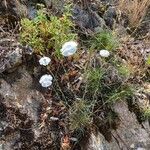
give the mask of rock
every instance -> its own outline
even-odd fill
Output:
[[[73,19],[78,26],[82,29],[85,29],[83,28],[93,30],[98,27],[104,29],[105,27],[105,22],[97,13],[97,12],[90,9],[90,12],[87,11],[82,9],[78,6],[75,6],[72,13],[73,15]]]
[[[45,99],[42,94],[38,91],[32,88],[33,81],[31,76],[28,72],[24,67],[20,67],[19,70],[13,73],[9,76],[5,78],[6,79],[0,78],[0,98],[1,96],[0,102],[8,109],[2,108],[0,108],[0,112],[2,110],[3,114],[5,109],[6,113],[7,117],[5,117],[5,114],[1,115],[0,124],[0,129],[3,128],[0,131],[2,134],[3,138],[6,140],[4,146],[3,144],[4,148],[3,150],[10,150],[15,149],[16,142],[24,138],[26,143],[30,144],[31,141],[26,140],[30,138],[35,135],[34,139],[37,139],[40,135],[40,128],[38,127],[39,115],[39,110],[41,103],[45,101]],[[14,116],[16,120],[14,120],[13,116]],[[32,129],[32,124],[34,128]],[[18,144],[17,149],[19,146]],[[12,114],[9,113],[12,112]],[[23,133],[26,132],[26,134]],[[15,75],[15,80],[14,78]]]
[[[35,6],[33,6],[30,4],[29,6],[28,4],[27,10],[28,8],[28,12],[27,17],[30,19],[34,19],[36,17],[37,13],[37,8],[36,10]]]
[[[33,49],[29,46],[23,46],[18,42],[17,41],[16,37],[12,37],[12,39],[7,38],[6,39],[4,34],[4,37],[0,35],[0,65],[0,73],[4,72],[5,71],[9,72],[13,72],[13,71],[18,68],[17,67],[23,63],[23,58],[25,55],[29,55],[28,56],[33,54]],[[8,36],[7,34],[6,36]],[[31,56],[30,57],[31,59]]]
[[[47,7],[51,7],[52,5],[52,0],[44,0],[44,2]]]
[[[3,146],[4,145],[0,144],[0,150],[3,150]]]
[[[149,127],[150,129],[148,122],[143,124],[144,128],[139,124],[136,118],[135,114],[130,112],[126,103],[124,102],[119,102],[115,104],[114,109],[118,114],[120,119],[120,123],[116,130],[112,130],[110,136],[112,136],[111,141],[108,142],[100,132],[95,133],[91,133],[88,141],[85,148],[85,146],[83,146],[83,149],[90,150],[121,150],[119,149],[126,150],[132,149],[135,150],[149,150],[150,148],[150,137],[149,139],[150,134]]]
[[[134,145],[134,149],[142,148],[148,150],[150,149],[150,143],[149,132],[143,128],[142,127],[138,122],[136,118],[135,114],[130,112],[126,103],[124,102],[118,102],[120,103],[116,103],[114,107],[115,110],[118,114],[121,122],[118,128],[112,132],[113,136],[117,139],[118,139],[119,145],[121,149],[127,150]]]
[[[10,0],[12,1],[6,0],[2,0],[0,7],[0,14],[3,19],[6,20],[7,17],[8,20],[6,22],[13,24],[14,27],[16,27],[16,22],[18,22],[21,18],[26,17],[31,18],[29,19],[33,19],[36,15],[37,13],[36,4],[37,4],[41,1],[37,0],[32,1],[22,0]]]
[[[120,150],[118,145],[116,141],[115,142],[115,138],[114,140],[113,138],[114,142],[109,143],[104,137],[101,133],[97,132],[99,133],[91,133],[88,144],[82,149],[91,150]]]
[[[122,39],[128,36],[128,34],[125,27],[119,24],[115,24],[114,28],[115,32],[116,34],[117,32],[118,39]]]
[[[23,68],[21,67],[18,74],[18,72],[15,73],[20,75],[19,79],[14,79],[17,81],[15,81],[10,85],[9,83],[2,79],[0,79],[1,86],[0,91],[0,95],[4,98],[6,106],[14,106],[21,110],[19,111],[24,114],[25,113],[26,113],[30,116],[31,120],[34,120],[34,122],[37,122],[37,110],[40,104],[44,99],[44,98],[41,93],[33,89],[31,89],[32,87],[32,82],[33,84],[32,78],[28,72]],[[9,80],[11,80],[10,78]]]
[[[5,50],[2,52],[6,53],[4,55],[6,56],[0,57],[0,73],[1,73],[7,70],[8,72],[12,72],[16,66],[20,65],[22,62],[22,49],[21,49],[17,47],[17,48],[13,50],[9,50],[5,49],[6,50],[2,49]]]
[[[109,6],[104,15],[104,17],[115,18],[116,18],[117,13],[116,12],[116,8],[113,6]]]
[[[10,68],[14,68],[22,63],[22,48],[21,50],[18,46],[15,50],[9,53],[8,52],[7,59],[8,60],[9,60],[6,66],[7,70],[8,68],[10,72]]]
[[[17,21],[22,17],[23,17],[27,16],[27,8],[25,4],[26,2],[26,0],[23,1],[19,0],[15,1],[17,0],[10,0],[12,1],[6,0],[2,0],[0,7],[0,14],[2,18],[6,20],[7,17],[7,22],[13,24],[11,25],[16,26],[16,21]]]
[[[107,26],[108,26],[112,29],[114,25],[117,14],[116,12],[116,8],[112,6],[110,6],[104,14],[103,17],[105,21]]]

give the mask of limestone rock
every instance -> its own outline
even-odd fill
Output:
[[[144,128],[138,122],[134,113],[130,112],[126,103],[124,102],[118,102],[120,103],[116,103],[114,107],[115,111],[118,113],[120,120],[120,124],[117,129],[112,131],[111,133],[112,137],[111,141],[108,142],[101,133],[91,133],[90,136],[86,149],[85,147],[82,149],[91,150],[121,150],[119,149],[126,150],[149,150],[150,148],[150,136],[149,127],[150,129],[148,122],[143,124]]]
[[[115,110],[119,115],[119,117],[121,121],[120,125],[117,130],[112,132],[113,136],[118,139],[119,145],[123,150],[127,150],[132,148],[133,146],[133,149],[144,148],[142,149],[149,150],[150,148],[150,133],[146,132],[148,131],[142,127],[138,122],[136,118],[135,114],[129,111],[128,108],[127,104],[124,102],[120,102],[116,104],[114,108]]]

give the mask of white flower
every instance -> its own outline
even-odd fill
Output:
[[[44,75],[40,78],[39,82],[42,86],[43,87],[49,87],[52,83],[53,77],[50,75],[46,74]]]
[[[44,57],[46,56],[42,57],[39,61],[40,65],[46,66],[50,63],[51,59],[48,57]]]
[[[70,42],[67,42],[63,45],[61,50],[60,50],[63,56],[69,56],[74,54],[77,50],[77,46],[78,44],[77,43],[73,41],[68,41]]]
[[[78,139],[73,137],[71,137],[70,140],[76,142],[78,141]]]
[[[57,117],[52,117],[54,116],[50,117],[50,120],[55,121],[59,120],[59,118]]]
[[[105,57],[109,57],[110,53],[108,50],[100,50],[99,54],[101,55],[99,56]]]

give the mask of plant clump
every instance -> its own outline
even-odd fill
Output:
[[[51,53],[54,51],[57,56],[60,57],[61,54],[60,53],[61,46],[66,42],[72,40],[76,40],[77,36],[77,34],[72,32],[74,25],[70,18],[71,14],[70,15],[70,11],[67,7],[66,10],[61,17],[49,15],[44,8],[42,8],[37,12],[37,16],[32,20],[25,18],[21,20],[21,32],[20,37],[21,35],[21,41],[23,44],[31,46],[34,50],[35,53]]]
[[[94,49],[101,50],[105,49],[106,50],[111,51],[115,50],[118,46],[119,43],[117,38],[113,32],[108,30],[103,30],[99,33],[96,33],[95,35],[91,37],[91,42],[89,42],[93,44],[90,46]]]
[[[87,101],[83,100],[76,100],[72,105],[70,109],[69,110],[69,114],[70,126],[70,130],[75,131],[73,130],[77,130],[81,129],[80,130],[84,128],[89,126],[92,122],[92,114],[91,107],[90,103],[89,105]]]
[[[88,69],[85,74],[86,74],[86,81],[87,87],[86,92],[91,94],[92,95],[98,94],[100,92],[101,86],[101,82],[104,72],[102,69],[98,68],[90,68],[92,69]]]

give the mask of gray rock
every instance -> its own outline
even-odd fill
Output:
[[[8,17],[12,22],[12,20],[14,21],[19,20],[20,17],[25,16],[23,17],[27,16],[27,8],[25,4],[26,3],[25,0],[21,1],[23,0],[16,0],[18,1],[14,0],[8,1],[3,0],[1,1],[0,10],[0,14],[5,18],[6,15],[10,16]]]
[[[149,150],[150,148],[150,143],[149,132],[143,128],[142,127],[138,122],[134,113],[131,113],[128,109],[128,107],[126,103],[124,102],[120,102],[116,104],[114,108],[115,110],[118,114],[121,121],[121,122],[117,130],[112,132],[113,136],[116,138],[118,138],[119,144],[122,149],[126,150],[130,149],[131,144],[132,146],[135,145],[134,148],[140,148],[138,147],[145,148],[147,150]]]
[[[41,93],[33,89],[31,89],[32,85],[32,78],[29,73],[24,69],[26,68],[21,67],[20,70],[15,74],[21,74],[21,75],[14,83],[10,85],[9,83],[2,79],[0,79],[1,86],[0,90],[0,94],[5,100],[5,104],[8,106],[13,106],[18,107],[19,110],[20,108],[20,112],[24,114],[25,113],[27,113],[34,122],[37,122],[37,110],[39,106],[39,103],[43,101],[44,99],[44,98]]]
[[[111,28],[113,28],[115,21],[117,13],[116,12],[116,8],[112,6],[110,6],[104,14],[103,17],[106,23],[106,25],[110,27]]]
[[[18,46],[16,49],[9,53],[8,52],[7,59],[9,60],[9,64],[8,62],[7,67],[8,69],[13,68],[21,64],[22,62],[22,48],[21,50]]]
[[[22,48],[21,50],[18,46],[16,49],[12,50],[4,50],[5,55],[2,57],[0,57],[0,73],[2,73],[2,72],[7,70],[8,72],[12,72],[14,68],[22,63]]]
[[[34,51],[33,50],[30,46],[23,46],[19,43],[17,41],[15,37],[11,39],[7,38],[4,38],[0,36],[1,40],[0,38],[0,73],[4,72],[5,71],[9,72],[13,72],[18,66],[22,64],[23,60],[23,56],[26,55],[32,55]]]
[[[3,150],[3,146],[4,145],[0,144],[0,150]]]
[[[31,19],[34,19],[36,17],[37,13],[37,11],[35,7],[31,5],[28,5],[27,10],[28,8],[28,12],[27,17]]]
[[[52,0],[44,0],[44,2],[47,7],[51,7],[52,5]]]
[[[124,102],[119,102],[115,104],[114,108],[117,113],[118,113],[120,120],[120,124],[117,129],[112,131],[112,138],[110,142],[107,141],[101,133],[91,133],[90,136],[89,140],[85,148],[84,146],[83,149],[90,150],[121,150],[119,149],[126,150],[130,150],[128,149],[135,150],[149,150],[150,148],[150,140],[149,136],[150,136],[149,128],[150,128],[148,124],[144,123],[144,128],[139,124],[134,113],[130,112],[126,103]]]
[[[89,141],[87,145],[82,149],[91,150],[120,150],[118,145],[116,141],[115,140],[116,139],[112,139],[115,141],[113,141],[110,143],[107,141],[101,133],[91,133]]]
[[[5,79],[0,78],[0,96],[4,99],[0,101],[7,107],[5,108],[12,108],[16,110],[18,110],[17,114],[23,116],[24,114],[24,117],[27,116],[26,123],[28,120],[32,120],[33,124],[32,132],[35,134],[34,139],[37,139],[40,135],[40,129],[38,125],[39,117],[39,112],[40,104],[45,101],[45,99],[43,95],[38,91],[32,88],[32,84],[33,84],[31,75],[28,72],[24,67],[19,67],[17,72],[14,72],[13,74],[17,73],[15,74],[16,78],[14,82],[10,84],[9,81],[3,80]],[[4,149],[2,150],[10,150],[15,149],[13,145],[21,138],[19,130],[20,130],[20,124],[15,131],[13,127],[16,127],[15,121],[12,125],[12,120],[6,120],[8,119],[4,117],[3,120],[0,120],[0,128],[2,131],[0,130],[0,132],[4,133],[3,131],[7,128],[11,128],[12,130],[13,131],[8,134],[8,136],[4,134],[5,142],[3,145]],[[13,75],[9,75],[10,81],[14,80],[13,77],[14,79]],[[20,74],[18,78],[17,77],[18,72]],[[19,145],[19,143],[17,146],[18,149]],[[18,124],[20,123],[22,122],[18,122]],[[27,131],[28,133],[28,128]]]
[[[81,9],[79,6],[75,6],[73,10],[73,19],[78,26],[82,29],[89,29],[93,31],[94,31],[94,29],[98,27],[104,29],[105,27],[105,22],[97,13],[97,12],[90,9],[89,11]]]

